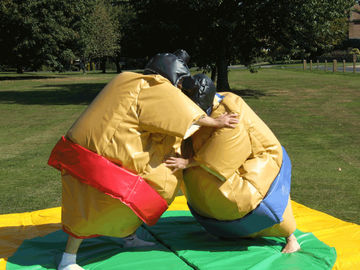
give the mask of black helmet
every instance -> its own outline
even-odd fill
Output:
[[[203,110],[209,115],[211,114],[213,102],[216,92],[216,88],[214,84],[210,78],[204,74],[200,73],[202,74],[197,74],[192,77],[195,82],[196,86],[199,90],[193,92],[189,97]]]
[[[149,61],[144,70],[144,74],[157,74],[161,75],[166,78],[175,86],[177,86],[180,80],[186,77],[191,77],[190,71],[187,66],[185,62],[180,58],[173,54],[169,53],[160,53],[156,55]]]
[[[177,57],[181,59],[187,64],[188,64],[190,59],[190,55],[183,49],[179,49],[177,50],[173,53],[173,54],[177,56]]]

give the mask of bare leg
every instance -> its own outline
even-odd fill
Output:
[[[286,238],[286,242],[287,242],[285,246],[282,251],[282,253],[293,253],[297,251],[301,248],[294,234],[291,234],[290,236]]]
[[[81,244],[83,240],[84,239],[79,239],[71,236],[69,235],[66,247],[64,252],[60,263],[58,267],[58,270],[83,270],[83,268],[76,264],[76,255]]]
[[[83,239],[76,238],[69,235],[67,243],[65,250],[65,252],[72,254],[77,254],[79,248],[83,240]]]

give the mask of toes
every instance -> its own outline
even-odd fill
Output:
[[[282,251],[280,252],[285,253],[292,253],[296,252],[300,250],[300,245],[297,243],[293,245],[288,246],[290,245],[286,245]]]

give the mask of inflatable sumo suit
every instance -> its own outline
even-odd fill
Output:
[[[214,84],[206,75],[199,74],[194,76],[199,88],[191,97],[202,109],[215,118],[224,113],[237,113],[239,117],[239,124],[233,129],[229,128],[215,129],[207,127],[202,127],[191,137],[194,157],[200,166],[190,167],[184,171],[184,181],[182,185],[182,189],[188,201],[189,206],[194,216],[203,227],[214,235],[225,238],[230,238],[264,236],[281,236],[286,237],[292,234],[296,228],[295,220],[292,213],[290,198],[291,164],[285,150],[268,127],[240,97],[230,92],[217,93]]]
[[[64,231],[78,238],[87,238],[101,235],[117,237],[124,237],[133,233],[144,222],[153,226],[173,200],[180,185],[181,174],[175,174],[163,164],[164,159],[175,154],[191,125],[205,114],[195,103],[175,87],[182,78],[190,76],[190,72],[184,62],[172,54],[159,54],[150,60],[143,74],[124,72],[113,79],[98,95],[54,148],[48,164],[62,171],[62,222]]]

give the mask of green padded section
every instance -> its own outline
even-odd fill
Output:
[[[284,254],[280,252],[285,245],[285,238],[272,237],[268,237],[253,239],[239,239],[235,241],[221,240],[210,235],[195,221],[188,211],[168,211],[162,217],[155,227],[146,227],[157,239],[190,265],[194,266],[194,269],[243,269],[260,270],[269,269],[273,270],[290,269],[294,270],[301,269],[305,270],[310,269],[314,270],[321,269],[331,269],[336,261],[336,251],[319,240],[311,233],[304,233],[298,230],[294,233],[301,246],[301,250],[295,253],[289,254]]]
[[[137,233],[140,238],[158,243],[154,247],[132,248],[122,249],[122,240],[117,238],[101,237],[85,240],[81,246],[78,256],[78,263],[86,270],[113,269],[141,270],[197,269],[205,269],[209,270],[230,269],[273,270],[290,269],[294,270],[301,269],[308,270],[331,269],[336,260],[336,250],[319,241],[312,233],[304,233],[297,230],[295,234],[301,246],[302,250],[292,254],[282,254],[281,251],[285,244],[285,238],[268,237],[255,239],[242,239],[231,241],[218,239],[209,234],[194,220],[189,211],[167,211],[156,225],[151,227],[145,226],[139,229]],[[24,269],[32,270],[43,269],[55,269],[66,244],[67,235],[60,230],[43,237],[39,237],[24,241],[15,254],[8,259],[7,270]]]
[[[162,245],[158,243],[156,246],[139,248],[122,248],[122,240],[117,238],[103,237],[97,237],[99,238],[85,239],[80,248],[78,255],[78,264],[88,270],[111,270],[124,269],[128,270],[145,269],[157,269],[161,270],[178,269],[192,269],[172,252]],[[57,231],[44,237],[39,237],[29,240],[25,240],[21,246],[13,256],[9,258],[6,269],[11,270],[20,269],[24,270],[55,269],[60,260],[66,244],[67,234],[62,231]],[[138,235],[143,239],[156,242],[151,235],[141,227],[138,231]]]

